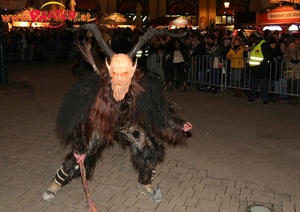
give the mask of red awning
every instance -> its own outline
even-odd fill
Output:
[[[194,5],[186,3],[178,3],[174,5],[169,9],[168,14],[171,15],[187,15],[185,14],[194,15],[198,15],[198,11],[196,7]]]
[[[127,1],[122,4],[119,8],[118,12],[121,13],[136,13],[136,9],[139,2],[142,7],[141,13],[144,14],[149,14],[150,12],[150,10],[148,6],[138,1],[132,0],[128,1]]]
[[[225,8],[224,5],[217,11],[217,15],[225,15],[223,14],[233,15],[235,11],[236,12],[246,12],[246,9],[240,5],[232,3],[230,3],[229,8]]]

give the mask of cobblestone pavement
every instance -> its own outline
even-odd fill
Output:
[[[174,91],[165,95],[175,101],[181,106],[183,114],[194,126],[193,135],[186,148],[168,148],[165,162],[157,166],[154,184],[159,184],[162,190],[162,199],[160,203],[151,202],[136,191],[137,175],[131,165],[128,150],[122,150],[118,145],[104,151],[103,158],[98,164],[93,179],[90,183],[92,198],[101,212],[150,212],[154,211],[169,212],[245,212],[248,206],[255,205],[262,205],[276,212],[300,212],[299,174],[297,170],[299,166],[299,145],[295,141],[299,138],[298,125],[300,107],[279,103],[270,104],[267,110],[259,103],[250,106],[244,102],[247,100],[234,98],[227,94],[217,98],[212,94],[202,93],[189,89],[185,94]],[[87,211],[85,197],[80,179],[75,179],[61,190],[53,202],[44,202],[41,198],[42,191],[50,185],[54,171],[58,168],[67,150],[61,147],[55,133],[55,118],[60,99],[65,91],[74,80],[69,73],[71,64],[68,60],[54,65],[46,64],[30,64],[25,66],[11,65],[9,69],[9,85],[0,86],[0,156],[0,212],[78,212]],[[269,138],[275,145],[280,147],[267,155],[263,162],[254,160],[267,153],[258,151],[257,156],[251,148],[247,149],[251,154],[235,159],[234,155],[238,155],[244,149],[225,148],[231,145],[236,146],[253,135],[252,129],[243,128],[243,132],[239,133],[239,124],[242,118],[234,115],[246,112],[245,108],[256,121],[260,128],[268,129],[258,117],[264,114],[268,117],[288,115],[291,119],[293,133],[286,132],[284,126],[273,125],[274,136]],[[214,113],[210,111],[217,108],[227,116],[237,120],[237,124],[231,124],[236,136],[243,135],[236,142],[228,131],[226,122],[221,121],[219,112]],[[263,172],[270,166],[275,170],[271,177],[266,173],[256,173],[250,167],[258,169]],[[280,146],[283,141],[277,138],[279,131],[286,134],[286,140],[284,145]],[[269,161],[276,161],[277,165],[269,164],[264,162]],[[250,178],[248,173],[249,169],[254,174]],[[291,154],[282,156],[287,151]],[[207,140],[212,143],[206,145]],[[228,132],[223,134],[222,129]],[[234,111],[228,109],[233,107]]]

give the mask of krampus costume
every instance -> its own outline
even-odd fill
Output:
[[[60,189],[75,177],[80,176],[80,164],[84,165],[87,179],[91,179],[97,160],[99,159],[104,148],[115,142],[119,142],[123,146],[129,146],[133,165],[138,172],[138,192],[147,195],[152,201],[161,201],[160,189],[154,190],[151,185],[155,167],[158,163],[163,161],[165,154],[165,148],[163,142],[167,142],[171,144],[181,144],[185,142],[186,132],[192,128],[191,124],[180,117],[177,105],[164,99],[160,80],[156,76],[144,75],[136,69],[137,63],[133,63],[131,58],[135,55],[138,49],[148,41],[151,37],[162,33],[178,37],[183,35],[174,34],[149,28],[129,54],[115,54],[103,40],[97,26],[93,24],[86,24],[80,28],[85,29],[92,33],[97,42],[110,59],[110,64],[106,60],[106,67],[98,68],[92,55],[90,42],[78,47],[80,51],[93,68],[95,72],[79,79],[70,89],[63,98],[57,121],[58,130],[63,144],[72,144],[72,150],[67,155],[61,168],[56,171],[52,185],[43,193],[42,198],[47,201],[52,200]]]

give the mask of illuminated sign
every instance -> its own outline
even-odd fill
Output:
[[[63,10],[50,10],[49,12],[41,10],[33,10],[29,11],[31,18],[32,22],[47,22],[51,20],[49,19],[52,19],[58,22],[61,21],[62,23],[56,26],[52,26],[50,25],[47,27],[52,28],[56,28],[60,27],[64,25],[63,21],[69,20],[70,21],[75,21],[76,19],[76,13],[75,11]],[[48,2],[43,5],[42,5],[40,9],[44,9],[42,8],[48,5],[55,4],[56,4],[64,8],[66,7],[62,4],[58,2]]]
[[[65,6],[59,2],[55,2],[51,1],[52,2],[48,2],[41,6],[40,10],[32,10],[28,11],[28,10],[21,12],[23,13],[8,15],[1,15],[3,21],[6,22],[17,22],[21,21],[26,22],[49,22],[50,20],[59,23],[57,22],[61,23],[57,25],[48,25],[49,28],[56,28],[60,27],[64,25],[64,21],[86,21],[88,22],[93,19],[91,19],[91,14],[88,13],[84,14],[79,14],[72,10],[52,10],[48,11],[42,10],[45,6],[53,4],[58,5],[64,8],[65,8]]]
[[[285,18],[300,18],[300,12],[298,11],[289,11],[285,12],[279,12],[273,13],[271,12],[266,15],[268,15],[268,19],[272,19]]]

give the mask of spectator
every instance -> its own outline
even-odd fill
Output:
[[[245,66],[244,59],[244,45],[243,47],[241,38],[237,37],[236,37],[233,42],[230,49],[227,54],[227,59],[229,59],[231,68],[230,72],[232,80],[230,81],[232,82],[234,87],[235,87],[233,96],[237,97],[241,97],[243,93],[242,87],[244,87],[243,78],[244,80],[244,70]]]
[[[225,50],[225,49],[217,40],[215,34],[209,34],[208,37],[208,42],[206,46],[206,52],[210,58],[209,59],[209,76],[210,84],[212,85],[208,90],[208,92],[217,93],[218,91],[217,87],[220,85],[220,79],[222,68],[220,65],[222,61],[222,59],[226,57]]]
[[[271,70],[270,80],[271,78],[270,85],[270,91],[274,92],[275,90],[275,85],[276,83],[277,85],[280,74],[280,71],[278,62],[277,58],[282,56],[279,45],[276,39],[274,38],[270,38],[268,42],[272,50],[272,58],[270,62],[271,66],[270,72]],[[276,101],[273,93],[269,93],[269,101],[274,102]]]
[[[120,49],[120,53],[124,53],[126,54],[132,49],[133,45],[133,40],[134,38],[133,33],[131,29],[132,28],[126,27],[128,28],[124,29],[120,36],[120,43],[121,41]]]
[[[277,57],[278,64],[278,68],[280,71],[280,73],[278,81],[278,89],[276,89],[280,92],[280,96],[279,97],[281,102],[287,102],[288,97],[286,93],[287,93],[287,81],[285,77],[284,79],[283,72],[284,66],[282,65],[283,59],[283,55],[287,47],[287,43],[286,42],[282,42],[281,44],[280,42],[280,53]]]
[[[193,44],[192,37],[186,37],[184,40],[184,45],[186,50],[185,50],[188,55],[188,61],[189,61],[186,67],[186,72],[190,72],[192,67],[192,60],[190,58],[190,54],[193,48]]]
[[[205,38],[201,35],[197,36],[196,35],[193,39],[194,44],[195,42],[195,47],[190,51],[190,55],[193,59],[194,63],[192,64],[198,74],[198,79],[197,79],[199,83],[198,90],[201,91],[206,91],[207,87],[206,75],[207,65],[206,60],[207,62],[207,58],[203,57],[208,54],[206,54],[206,45]]]
[[[21,46],[21,61],[24,62],[25,62],[25,58],[26,58],[28,50],[27,52],[27,50],[28,48],[26,36],[26,32],[24,31],[22,32],[21,33],[21,40],[20,38]]]
[[[299,86],[300,88],[299,81],[300,74],[299,71],[300,51],[298,44],[297,46],[294,36],[288,39],[288,48],[284,51],[283,55],[283,59],[288,62],[287,63],[287,70],[284,74],[285,76],[283,77],[287,78],[287,90],[288,94],[291,94],[288,99],[289,104],[298,104],[298,97],[293,95],[295,95],[299,94]]]
[[[182,43],[180,39],[176,38],[169,41],[166,47],[166,53],[164,57],[164,69],[165,75],[164,90],[168,90],[166,89],[172,90],[172,82],[176,73],[177,79],[177,83],[176,85],[178,89],[178,91],[185,91],[186,89],[186,84],[185,82],[186,78],[185,73],[187,66],[189,62],[189,56],[183,43]]]

